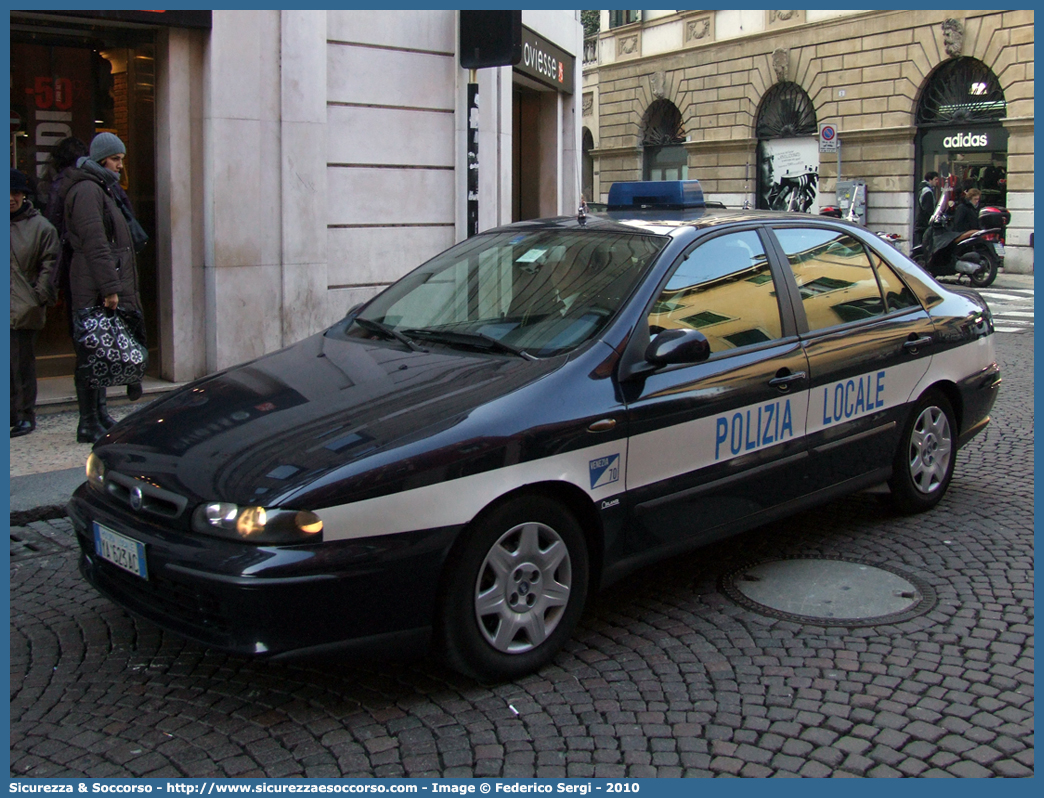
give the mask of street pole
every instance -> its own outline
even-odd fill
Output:
[[[836,150],[837,156],[837,172],[836,181],[840,183],[841,177],[841,144],[840,135],[838,134],[836,138],[837,144]]]

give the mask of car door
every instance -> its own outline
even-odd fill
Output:
[[[630,541],[634,552],[681,548],[724,535],[739,524],[797,496],[803,491],[799,461],[806,456],[803,437],[807,407],[807,361],[793,321],[790,294],[776,290],[782,275],[777,264],[770,264],[763,236],[754,228],[707,237],[681,256],[646,316],[651,336],[667,329],[696,329],[707,338],[711,353],[705,361],[646,370],[623,385],[630,427],[627,484],[634,520]]]
[[[892,461],[911,392],[930,365],[934,328],[928,313],[898,275],[873,249],[845,230],[789,224],[771,228],[794,280],[791,287],[799,295],[797,318],[810,369],[809,402],[806,433],[808,438],[810,487],[825,488],[851,481],[873,481],[884,476]]]

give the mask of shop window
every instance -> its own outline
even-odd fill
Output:
[[[650,330],[654,334],[664,329],[685,328],[697,329],[707,337],[712,355],[780,338],[782,334],[777,298],[766,256],[757,233],[749,231],[716,237],[693,250],[679,265],[654,305],[649,317]]]

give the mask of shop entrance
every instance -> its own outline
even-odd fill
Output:
[[[540,114],[540,93],[515,84],[513,88],[512,215],[512,221],[539,218],[540,150],[539,124]]]
[[[937,171],[950,185],[973,186],[982,191],[981,205],[1006,205],[1008,131],[999,122],[1006,114],[1006,101],[998,80],[990,68],[977,59],[966,57],[947,61],[929,77],[918,103],[917,172],[914,182],[917,186],[927,171]]]
[[[20,25],[11,20],[11,165],[27,174],[36,191],[30,198],[41,211],[45,210],[54,175],[52,155],[57,144],[71,135],[89,144],[96,132],[109,131],[121,137],[127,148],[122,184],[129,195],[135,216],[154,240],[156,233],[155,160],[155,68],[153,31],[97,26]],[[47,323],[36,344],[38,377],[71,376],[76,363],[68,328],[68,308],[62,304],[48,311]],[[150,348],[151,373],[158,373],[159,355],[155,245],[153,240],[137,257],[141,294]]]

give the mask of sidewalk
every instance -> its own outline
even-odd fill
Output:
[[[83,482],[85,463],[92,445],[76,442],[76,427],[79,419],[72,376],[38,380],[37,429],[31,434],[10,440],[10,506],[12,525],[63,516],[65,503],[78,485]],[[143,384],[144,396],[135,403],[128,402],[123,388],[112,388],[107,391],[109,413],[118,421],[157,398],[176,388],[178,384],[147,377]]]

